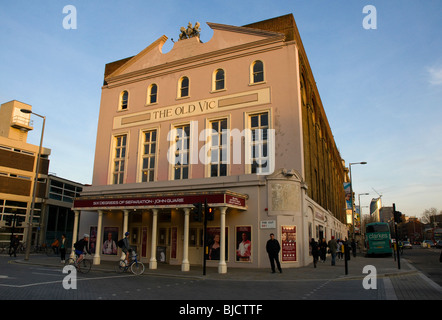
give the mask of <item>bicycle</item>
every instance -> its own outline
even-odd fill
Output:
[[[45,251],[46,255],[49,256],[58,256],[59,254],[59,248],[57,247],[46,246]]]
[[[91,268],[92,262],[89,260],[85,258],[78,264],[77,265],[77,261],[79,257],[76,253],[75,255],[75,258],[69,258],[67,261],[67,265],[71,265],[75,267],[79,273],[81,273],[85,274],[89,272]],[[86,255],[86,253],[83,254]]]
[[[145,272],[145,267],[143,263],[142,262],[137,260],[137,255],[133,255],[131,261],[128,265],[125,259],[119,261],[117,266],[116,267],[116,271],[117,273],[121,273],[126,272],[130,267],[131,272],[136,275],[140,275]]]

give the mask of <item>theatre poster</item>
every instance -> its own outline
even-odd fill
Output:
[[[281,240],[282,262],[293,262],[297,261],[296,250],[296,226],[282,226]]]

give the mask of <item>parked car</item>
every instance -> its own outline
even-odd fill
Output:
[[[406,249],[412,249],[412,246],[410,242],[408,241],[404,241],[402,242],[403,244],[403,248]]]
[[[442,240],[438,240],[436,244],[436,248],[442,248]]]
[[[422,243],[422,247],[427,248],[433,247],[436,245],[432,242],[434,241],[428,240],[424,240]]]

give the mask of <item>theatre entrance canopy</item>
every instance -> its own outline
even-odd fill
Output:
[[[187,208],[192,207],[196,203],[203,203],[206,201],[209,206],[214,207],[224,207],[233,208],[241,210],[247,210],[247,206],[246,202],[248,195],[240,194],[225,190],[226,191],[201,193],[192,192],[178,193],[165,193],[157,194],[135,195],[103,196],[90,196],[74,199],[73,210],[116,210],[139,209],[168,208]]]

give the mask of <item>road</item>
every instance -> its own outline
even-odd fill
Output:
[[[369,258],[359,257],[348,262],[353,275],[344,277],[344,261],[338,261],[336,267],[332,267],[328,264],[320,264],[317,269],[307,268],[288,270],[282,274],[277,273],[270,278],[268,270],[260,270],[253,280],[231,277],[222,279],[185,276],[180,274],[164,276],[148,274],[137,276],[130,274],[118,274],[110,270],[94,269],[87,275],[77,274],[77,281],[72,282],[72,274],[63,273],[63,265],[48,266],[32,264],[16,263],[9,256],[0,255],[0,301],[15,300],[90,300],[94,301],[133,300],[151,300],[147,306],[166,307],[160,301],[166,301],[173,306],[174,314],[181,307],[207,300],[235,303],[241,303],[261,301],[275,301],[284,304],[281,309],[293,307],[293,301],[320,300],[388,300],[389,284],[404,280],[398,278],[378,277],[376,290],[367,290],[363,288],[363,280],[365,276],[356,266],[372,265],[387,274],[395,273],[397,268],[392,258]],[[439,261],[440,249],[427,249],[416,247],[405,251],[401,259],[406,259],[408,263],[402,262],[402,269],[407,271],[405,275],[410,274],[410,265],[438,284],[442,286],[442,265]],[[38,256],[33,256],[32,261],[38,261]],[[77,287],[68,289],[74,282]]]
[[[94,270],[85,275],[77,274],[76,289],[67,289],[63,286],[63,282],[69,274],[63,272],[63,266],[52,267],[15,263],[11,262],[9,257],[0,256],[0,300],[36,299],[43,300],[73,300],[77,299],[98,300],[212,300],[244,301],[249,300],[332,300],[347,299],[349,290],[360,292],[355,299],[370,300],[385,300],[384,281],[378,281],[378,290],[363,290],[362,285],[362,277],[339,279],[318,278],[298,279],[287,278],[287,274],[275,274],[273,280],[256,280],[252,281],[223,279],[221,280],[175,276],[171,277],[150,275],[135,276],[131,274],[118,274],[114,272]],[[331,266],[327,265],[318,267],[318,271],[325,271]],[[343,274],[344,270],[342,261],[340,266],[335,267]]]
[[[441,253],[441,249],[431,248],[423,248],[419,246],[414,245],[412,249],[404,249],[404,254],[403,252],[402,258],[406,259],[410,263],[418,270],[425,274],[429,278],[435,282],[442,287],[442,264],[439,259]]]

